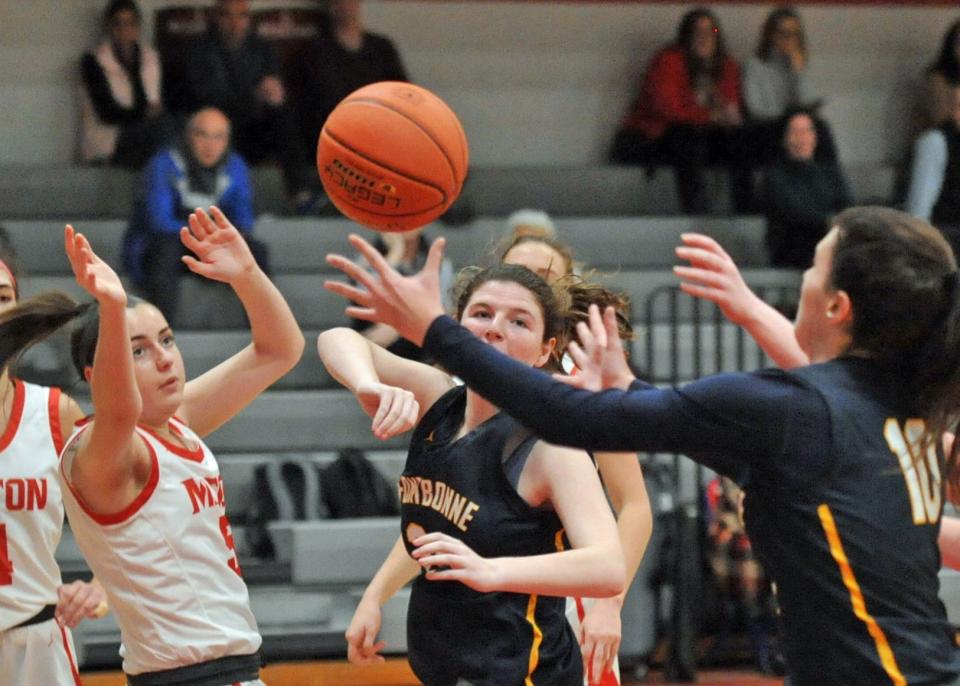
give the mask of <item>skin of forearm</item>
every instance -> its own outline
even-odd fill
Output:
[[[350,329],[341,327],[322,332],[318,338],[318,353],[323,363],[334,379],[353,392],[362,383],[379,381],[368,342],[362,335]]]
[[[386,559],[364,592],[364,598],[375,601],[382,606],[388,601],[402,588],[419,574],[420,567],[418,563],[409,556],[402,540],[398,538]]]
[[[568,597],[573,596],[601,598],[615,596],[623,592],[625,577],[624,563],[619,545],[597,546],[535,556],[493,558],[498,577],[497,590],[506,592],[525,593]]]
[[[788,369],[808,364],[809,360],[798,344],[795,335],[793,325],[789,320],[769,304],[757,298],[747,318],[742,325],[777,366],[783,369]]]

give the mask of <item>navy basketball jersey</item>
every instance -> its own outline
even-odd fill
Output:
[[[536,439],[509,415],[500,412],[458,440],[456,435],[463,423],[467,388],[458,386],[439,399],[427,412],[413,434],[405,468],[400,480],[402,534],[409,553],[414,549],[410,542],[422,533],[441,532],[461,540],[481,557],[528,556],[556,552],[564,546],[561,522],[554,512],[531,507],[522,499],[504,472],[504,460],[530,450]],[[408,658],[416,675],[428,686],[581,686],[583,670],[579,647],[566,620],[564,598],[501,592],[479,593],[456,581],[427,581],[423,573],[413,584],[407,619]]]
[[[867,360],[848,358],[794,370],[790,374],[824,398],[828,420],[820,429],[825,450],[833,457],[827,472],[794,489],[775,479],[762,484],[767,470],[753,469],[746,490],[745,519],[756,550],[777,583],[787,640],[787,660],[796,686],[822,685],[939,684],[949,682],[960,670],[960,655],[944,607],[937,594],[940,559],[937,540],[943,501],[943,462],[936,447],[923,452],[919,445],[925,422],[911,417],[911,398],[903,379]]]

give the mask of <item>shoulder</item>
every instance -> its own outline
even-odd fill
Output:
[[[682,48],[676,45],[671,45],[663,48],[655,54],[651,60],[651,69],[656,68],[666,68],[671,67],[676,68],[685,65],[686,61],[686,56]]]

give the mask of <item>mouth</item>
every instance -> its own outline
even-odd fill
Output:
[[[165,382],[159,388],[166,391],[175,390],[178,385],[178,380],[176,377],[172,377]]]

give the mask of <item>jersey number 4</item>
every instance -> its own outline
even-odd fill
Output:
[[[922,440],[926,425],[922,419],[908,419],[902,428],[894,418],[887,418],[884,428],[884,435],[889,447],[898,459],[909,496],[914,524],[920,525],[937,523],[941,510],[942,496],[940,467],[935,445],[928,445],[926,451],[922,451]]]
[[[11,585],[13,582],[13,565],[9,558],[6,528],[5,524],[0,524],[0,586]]]

